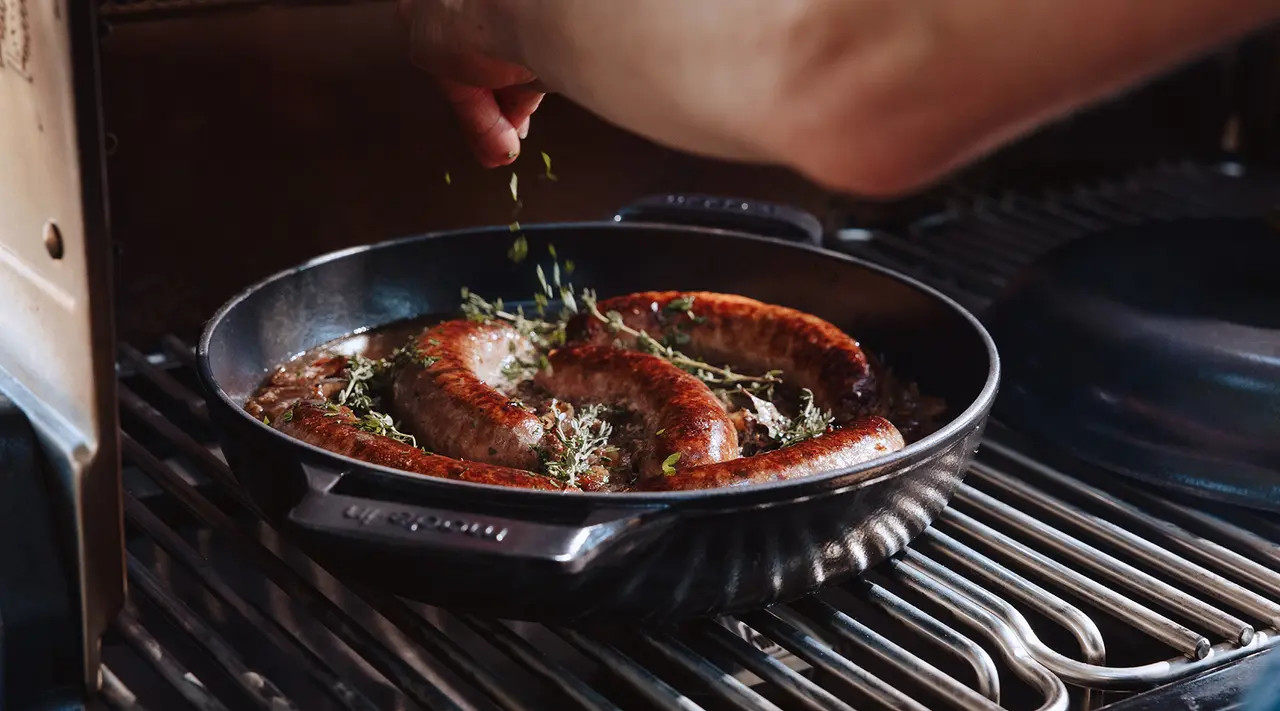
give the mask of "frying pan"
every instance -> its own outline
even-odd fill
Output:
[[[667,220],[695,211],[703,227],[628,221],[652,214],[653,200],[620,212],[613,222],[526,226],[530,260],[516,266],[505,255],[513,237],[505,226],[425,235],[332,253],[268,278],[231,299],[209,322],[198,346],[201,376],[212,393],[211,410],[229,464],[263,513],[330,568],[424,602],[511,619],[570,622],[609,617],[637,620],[672,619],[745,610],[796,597],[861,572],[899,551],[943,509],[977,448],[997,389],[1000,365],[993,342],[975,318],[942,294],[886,269],[812,246],[817,221],[790,219],[797,213],[773,206],[672,196],[662,200]],[[794,481],[708,491],[616,494],[538,492],[426,478],[341,457],[280,434],[241,409],[270,370],[325,342],[424,315],[455,313],[463,286],[487,297],[518,301],[535,291],[531,260],[546,262],[548,243],[576,264],[573,281],[607,296],[652,289],[698,289],[740,294],[818,314],[848,331],[928,394],[946,399],[948,424],[898,453],[860,466]],[[731,226],[777,222],[772,232],[797,237],[800,243],[704,226],[710,216]]]

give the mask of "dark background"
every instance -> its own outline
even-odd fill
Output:
[[[269,7],[240,12],[140,21],[105,15],[102,53],[112,226],[119,249],[117,286],[121,337],[145,348],[170,331],[191,339],[218,305],[251,281],[312,256],[343,247],[433,230],[487,224],[604,218],[631,199],[648,193],[678,191],[724,194],[787,202],[815,212],[831,227],[853,224],[889,228],[951,200],[1012,189],[1030,192],[1075,185],[1167,159],[1215,159],[1226,144],[1256,163],[1277,157],[1276,44],[1269,34],[1178,71],[1115,101],[1054,125],[990,158],[924,195],[881,204],[827,193],[785,170],[722,164],[668,151],[605,124],[565,101],[551,96],[535,117],[523,158],[516,164],[523,207],[517,216],[508,191],[509,170],[485,171],[476,166],[426,77],[407,64],[392,3],[301,8]],[[558,182],[545,181],[539,151],[550,153]]]

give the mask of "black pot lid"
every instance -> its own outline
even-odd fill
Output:
[[[988,312],[986,320],[1002,354],[1005,377],[995,411],[1001,422],[1065,449],[1091,463],[1156,484],[1246,505],[1280,510],[1280,229],[1264,219],[1202,219],[1151,223],[1095,235],[1066,244],[1033,264],[1013,281]]]

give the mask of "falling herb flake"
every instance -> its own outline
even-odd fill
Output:
[[[681,458],[681,453],[677,452],[667,457],[662,464],[662,470],[665,475],[669,476],[674,475],[677,471],[675,466]]]
[[[528,243],[526,237],[521,235],[517,237],[508,250],[507,255],[510,260],[517,264],[521,263],[528,255]],[[510,227],[513,232],[519,231],[519,223],[513,223]]]
[[[444,180],[447,186],[452,184],[451,175],[447,170],[444,174]]]
[[[565,273],[568,275],[572,275],[575,269],[575,264],[573,260],[566,260],[565,265]]]
[[[509,185],[513,200],[513,201],[519,202],[518,191],[518,178],[517,174],[513,172],[511,176]]]
[[[551,169],[551,158],[547,152],[541,152],[541,156],[544,162],[546,179],[547,178],[552,181],[558,181],[558,179]]]

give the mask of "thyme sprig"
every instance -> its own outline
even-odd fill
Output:
[[[829,429],[835,419],[830,411],[819,408],[815,403],[812,391],[806,388],[800,391],[801,404],[800,411],[794,419],[781,413],[772,402],[759,398],[744,388],[739,391],[749,399],[755,414],[755,420],[766,429],[768,435],[781,449],[824,434]]]
[[[579,477],[585,474],[600,462],[605,451],[609,446],[609,438],[612,434],[612,425],[601,418],[606,408],[598,404],[583,406],[571,415],[562,408],[557,400],[551,400],[551,408],[555,421],[550,430],[560,445],[559,451],[554,455],[543,460],[544,473],[575,487]]]
[[[347,382],[343,388],[329,405],[330,416],[342,413],[340,407],[348,407],[357,419],[353,424],[361,430],[380,435],[417,447],[415,436],[400,431],[391,416],[381,410],[381,402],[376,392],[384,387],[397,370],[410,363],[415,363],[423,367],[433,365],[438,359],[420,352],[411,341],[407,346],[395,349],[387,358],[374,359],[358,354],[348,357],[346,366]]]
[[[717,390],[731,390],[741,387],[757,392],[769,392],[774,385],[783,383],[781,370],[775,370],[756,376],[737,373],[728,367],[715,366],[688,356],[675,349],[672,345],[659,341],[645,331],[626,325],[621,314],[615,311],[601,313],[596,295],[592,290],[584,290],[581,298],[587,312],[593,317],[607,325],[611,333],[623,333],[635,339],[638,349],[664,359],[694,375]],[[675,310],[692,314],[693,297],[682,297],[681,303]]]

